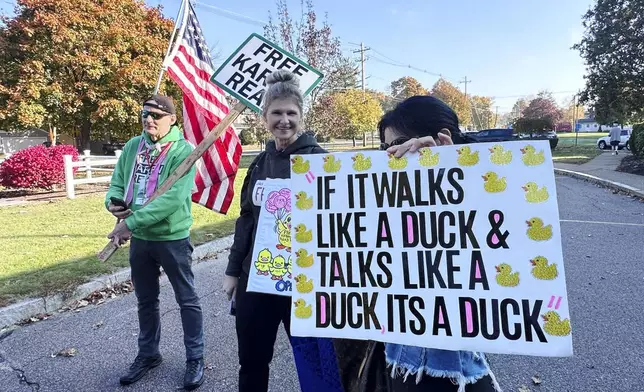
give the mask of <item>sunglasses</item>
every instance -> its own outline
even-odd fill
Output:
[[[390,143],[381,143],[380,148],[380,150],[386,150],[389,148],[393,146],[401,145],[410,140],[410,139],[406,137],[402,137],[397,139],[396,139]]]
[[[141,116],[143,120],[146,120],[148,116],[151,116],[154,120],[158,120],[166,116],[172,115],[168,113],[160,113],[143,110],[141,111]]]

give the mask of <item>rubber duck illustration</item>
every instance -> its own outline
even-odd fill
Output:
[[[306,243],[312,241],[312,230],[307,230],[306,226],[304,224],[300,224],[295,227],[296,236],[295,234],[295,237],[297,242],[302,243]]]
[[[544,222],[539,218],[535,217],[525,222],[528,224],[527,235],[530,239],[536,241],[546,241],[552,238],[552,225],[544,226]]]
[[[258,257],[255,262],[255,266],[257,270],[257,275],[269,275],[269,271],[272,264],[272,254],[269,249],[263,249],[258,253]]]
[[[270,268],[270,272],[272,276],[272,280],[282,280],[284,276],[287,272],[286,261],[283,256],[279,255],[273,259],[272,264]]]
[[[353,165],[353,169],[358,172],[363,171],[369,170],[372,166],[371,159],[371,157],[365,157],[363,153],[358,153],[352,157],[353,162],[354,161]]]
[[[403,170],[407,167],[408,161],[406,156],[400,157],[402,158],[397,158],[392,154],[390,154],[389,157],[388,165],[390,169],[397,170]]]
[[[294,302],[295,306],[294,312],[296,317],[299,318],[303,319],[310,318],[312,314],[312,310],[311,305],[307,305],[305,300],[301,299],[299,299]]]
[[[506,165],[512,162],[512,151],[508,150],[504,150],[503,146],[497,144],[488,150],[491,152],[490,159],[491,162],[498,165]]]
[[[313,255],[309,255],[306,249],[300,249],[295,253],[296,255],[296,262],[299,267],[304,268],[310,267],[312,266],[314,261],[313,259]]]
[[[323,158],[324,163],[323,168],[325,172],[330,173],[335,173],[339,171],[341,167],[341,161],[337,160],[335,156],[331,155],[328,155]]]
[[[495,267],[497,272],[496,280],[499,285],[507,287],[513,287],[519,285],[519,273],[515,272],[513,273],[510,265],[504,263]]]
[[[549,264],[548,259],[542,256],[538,256],[530,261],[533,266],[532,270],[532,274],[536,279],[545,280],[551,280],[555,279],[558,275],[557,264]]]
[[[560,316],[557,312],[553,311],[547,311],[542,317],[544,321],[544,331],[550,335],[555,336],[565,336],[569,335],[571,331],[570,320],[568,319],[561,320]]]
[[[549,195],[546,187],[545,186],[540,189],[536,183],[532,182],[529,182],[522,187],[525,192],[526,192],[525,197],[528,202],[533,203],[540,203],[544,202],[548,199]]]
[[[313,201],[312,197],[308,197],[307,193],[303,191],[301,191],[296,194],[295,193],[296,203],[296,208],[297,208],[301,210],[308,210],[312,208],[313,206]]]
[[[499,178],[495,172],[488,172],[482,176],[484,183],[484,188],[487,192],[492,193],[497,193],[505,191],[507,187],[506,178]]]
[[[544,163],[545,161],[544,151],[542,150],[537,153],[535,148],[531,145],[527,145],[521,149],[522,156],[522,160],[526,166],[536,166]]]
[[[420,165],[424,167],[431,167],[435,166],[439,164],[440,157],[438,152],[434,152],[429,148],[422,148],[418,151],[420,155],[419,160]]]
[[[286,249],[289,253],[291,250],[291,213],[287,213],[280,218],[276,219],[276,225],[275,230],[278,235],[278,243],[276,247],[281,250]]]
[[[312,291],[314,287],[313,284],[312,280],[307,278],[307,276],[303,274],[298,274],[295,278],[296,284],[296,288],[299,293],[308,293]]]
[[[464,146],[456,150],[459,155],[457,161],[460,165],[465,166],[472,166],[476,165],[479,161],[479,152],[477,151],[472,152],[470,146]]]
[[[305,159],[301,156],[295,156],[291,159],[292,165],[292,171],[297,174],[304,174],[308,172],[310,168],[310,164],[308,160],[303,160]]]

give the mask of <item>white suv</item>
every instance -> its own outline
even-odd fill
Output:
[[[629,139],[630,139],[631,131],[629,130],[621,130],[621,140],[618,148],[621,149],[625,147],[626,149],[630,150]],[[610,137],[608,136],[597,139],[597,145],[599,149],[611,149],[610,142]]]

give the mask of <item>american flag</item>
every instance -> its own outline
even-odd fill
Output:
[[[177,39],[175,48],[164,62],[169,76],[178,84],[183,93],[183,121],[185,138],[194,145],[198,145],[211,130],[228,114],[229,110],[223,91],[209,80],[214,71],[208,47],[190,1],[186,0],[184,11],[184,24],[179,31],[184,33]],[[226,214],[234,197],[234,183],[242,151],[240,140],[234,128],[230,126],[196,163],[197,172],[195,182],[196,191],[192,196],[192,201],[219,213]]]

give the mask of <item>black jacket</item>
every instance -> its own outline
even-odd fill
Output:
[[[324,149],[320,147],[314,137],[307,134],[303,134],[283,151],[278,151],[274,141],[267,143],[265,151],[259,154],[250,165],[241,190],[240,201],[241,211],[235,227],[234,241],[230,251],[229,260],[225,275],[239,277],[242,272],[249,274],[253,246],[261,207],[253,205],[252,193],[257,181],[269,178],[279,179],[290,178],[290,154],[297,155],[327,153]]]

